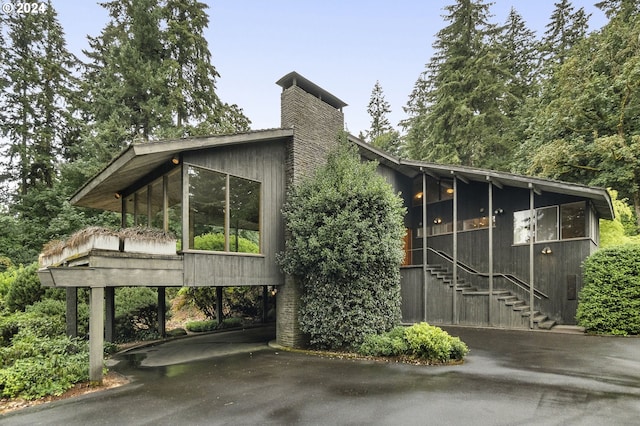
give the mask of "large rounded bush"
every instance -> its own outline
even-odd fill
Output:
[[[405,211],[402,201],[383,177],[376,172],[377,163],[371,162],[363,163],[355,147],[344,141],[329,154],[326,165],[318,169],[314,175],[300,181],[289,194],[283,211],[290,236],[287,240],[285,255],[280,259],[284,270],[295,277],[302,290],[299,318],[302,331],[309,335],[311,344],[316,347],[337,349],[358,346],[368,334],[380,334],[398,324],[400,317],[400,282],[399,267],[403,257],[404,215]]]
[[[584,276],[584,286],[580,294],[576,318],[579,325],[584,327],[588,332],[621,335],[640,334],[640,245],[624,245],[602,249],[587,258],[583,264]]]

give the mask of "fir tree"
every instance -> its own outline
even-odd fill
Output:
[[[18,182],[20,196],[26,195],[29,190],[40,185],[51,188],[57,175],[56,165],[65,140],[71,135],[74,122],[70,106],[75,90],[75,81],[71,72],[77,62],[74,56],[67,51],[63,32],[57,20],[57,15],[50,1],[43,13],[13,14],[5,16],[6,34],[8,46],[4,52],[4,81],[5,89],[1,108],[4,112],[2,131],[9,141],[4,153],[9,162],[5,166],[8,172],[5,176]]]
[[[371,118],[371,126],[365,137],[366,141],[376,147],[395,155],[400,155],[401,151],[400,135],[391,125],[387,117],[391,110],[390,104],[386,100],[380,83],[376,80],[370,99],[368,106],[367,111]]]
[[[505,94],[505,80],[508,73],[497,61],[498,53],[490,41],[497,36],[499,29],[489,22],[489,5],[480,0],[457,0],[455,4],[444,8],[449,13],[443,18],[450,24],[438,32],[434,46],[435,54],[416,83],[405,110],[411,116],[401,124],[407,129],[407,149],[410,157],[430,161],[500,169],[506,167],[505,161],[509,159],[511,149],[502,138],[506,118],[500,108],[500,100]]]
[[[589,15],[585,13],[584,8],[581,8],[574,12],[574,8],[571,4],[570,0],[562,0],[558,3],[555,3],[555,8],[552,14],[541,44],[541,57],[544,67],[548,69],[556,65],[562,65],[565,61],[570,50],[576,43],[584,38],[587,32]]]

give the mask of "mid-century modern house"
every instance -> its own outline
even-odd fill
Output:
[[[188,286],[257,286],[277,288],[276,330],[278,343],[289,347],[305,342],[297,321],[300,290],[294,279],[282,273],[275,258],[285,247],[285,225],[281,211],[288,187],[320,165],[344,128],[343,101],[293,71],[276,82],[281,86],[281,128],[240,133],[132,144],[74,194],[70,202],[75,205],[122,213],[123,223],[169,230],[169,224],[180,223],[173,232],[177,238],[158,250],[151,244],[138,246],[124,235],[111,235],[111,242],[96,241],[62,247],[57,258],[44,258],[39,274],[42,285],[67,288],[68,319],[73,317],[77,287],[91,288],[90,332],[92,381],[101,379],[103,331],[109,340],[113,319],[114,288],[124,286],[157,286],[163,301],[165,287]],[[611,200],[604,189],[481,169],[444,165],[396,158],[349,135],[364,160],[377,160],[379,171],[400,194],[406,206],[406,257],[401,269],[403,322],[427,321],[436,324],[462,324],[514,328],[549,328],[557,324],[574,324],[578,295],[582,285],[581,262],[598,247],[600,218],[613,218]],[[222,234],[223,244],[214,250],[200,242],[208,233]],[[240,234],[255,243],[251,251],[238,244]]]

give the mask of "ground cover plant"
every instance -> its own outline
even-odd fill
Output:
[[[384,334],[374,334],[366,336],[363,342],[357,350],[360,355],[377,357],[396,357],[432,363],[444,363],[462,361],[469,351],[468,346],[457,337],[453,337],[439,327],[423,322],[407,327],[396,327]]]
[[[583,267],[584,286],[580,294],[576,318],[579,325],[585,328],[588,332],[619,335],[635,335],[640,334],[640,244],[630,244],[602,249],[585,259]]]

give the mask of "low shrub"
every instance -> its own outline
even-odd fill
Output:
[[[446,331],[423,322],[411,326],[407,328],[401,327],[396,327],[389,332],[381,335],[368,335],[358,350],[360,354],[368,356],[405,356],[420,359],[431,362],[440,362],[459,361],[463,359],[469,351],[468,347],[457,337],[450,336]]]
[[[367,335],[364,340],[363,344],[360,346],[359,353],[368,356],[399,356],[405,354],[408,348],[407,342],[404,338],[404,333],[405,329],[402,327],[396,327],[389,332],[381,335],[375,334]]]
[[[244,324],[242,318],[238,317],[230,317],[232,318],[227,318],[222,321],[222,322],[218,327],[218,328],[223,329],[240,327]]]
[[[115,318],[116,340],[119,342],[156,339],[160,337],[157,331],[158,317],[157,290],[146,287],[123,287],[116,289],[115,297],[116,313]]]
[[[70,388],[75,384],[89,379],[89,353],[88,342],[63,336],[57,337],[36,337],[31,334],[21,339],[16,338],[12,347],[1,348],[2,357],[11,360],[0,368],[0,393],[3,397],[12,398],[20,397],[28,400],[40,398],[49,395],[60,395]]]
[[[206,332],[215,330],[219,323],[215,320],[204,320],[202,321],[193,321],[187,322],[185,326],[188,331],[193,332]]]
[[[618,335],[635,335],[640,334],[640,276],[640,244],[607,247],[598,251],[586,259],[583,266],[584,285],[580,293],[576,317],[578,325],[584,327],[588,332]]]

